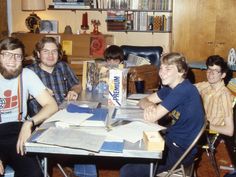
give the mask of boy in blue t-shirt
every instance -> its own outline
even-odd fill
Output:
[[[167,129],[165,137],[165,150],[163,154],[163,159],[158,164],[156,173],[168,170],[172,167],[185,151],[196,137],[204,123],[204,112],[200,96],[196,87],[191,84],[189,80],[185,79],[187,74],[188,68],[185,57],[178,53],[171,53],[164,55],[161,59],[161,64],[159,72],[160,77],[164,86],[156,93],[154,93],[147,97],[141,100],[138,104],[144,111],[144,119],[153,123],[169,113],[174,120],[172,125]],[[149,176],[150,168],[150,164],[127,164],[121,168],[120,177],[144,177]],[[191,164],[197,151],[195,147],[184,161],[184,164]]]

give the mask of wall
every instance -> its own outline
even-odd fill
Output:
[[[167,52],[170,50],[170,46],[171,34],[167,33],[157,33],[133,32],[127,32],[129,33],[121,32],[106,32],[106,21],[105,23],[106,16],[106,11],[101,12],[95,11],[88,11],[88,20],[90,23],[91,19],[99,19],[102,25],[98,27],[100,31],[105,34],[114,34],[115,44],[120,45],[126,44],[129,45],[149,45],[153,46],[155,45],[163,47],[165,52]],[[70,25],[74,34],[80,29],[82,18],[82,13],[86,12],[84,11],[58,10],[47,10],[43,11],[36,12],[39,17],[43,20],[47,19],[50,20],[58,20],[59,29],[59,33],[63,33],[66,25]],[[25,25],[25,20],[30,13],[29,11],[21,11],[21,0],[11,0],[12,8],[11,7],[12,19],[12,32],[23,31],[28,31]],[[53,1],[51,0],[46,0],[46,8]],[[87,31],[90,33],[93,29],[92,25],[89,24],[91,28]]]

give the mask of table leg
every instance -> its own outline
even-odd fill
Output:
[[[150,176],[148,177],[154,177],[153,174],[154,176],[153,171],[154,167],[154,163],[150,163]]]
[[[47,168],[47,159],[48,158],[44,157],[44,177],[48,177]]]

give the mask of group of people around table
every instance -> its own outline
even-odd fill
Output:
[[[65,100],[77,100],[79,95],[82,90],[81,82],[71,69],[68,64],[62,61],[63,53],[61,45],[53,37],[45,37],[38,41],[33,52],[35,63],[23,68],[22,63],[25,54],[23,42],[16,38],[8,37],[0,41],[0,152],[0,176],[4,174],[5,165],[9,165],[14,169],[16,177],[39,177],[43,176],[40,165],[34,155],[25,154],[24,145],[34,129],[58,110],[58,106]],[[144,111],[144,119],[151,122],[156,122],[162,118],[169,114],[173,120],[171,126],[168,127],[165,134],[165,150],[155,173],[158,173],[170,169],[173,165],[185,151],[197,135],[204,123],[205,117],[210,122],[209,126],[211,130],[228,136],[232,136],[234,131],[232,102],[233,104],[233,97],[230,92],[225,86],[224,82],[228,69],[227,64],[222,57],[217,55],[209,57],[206,62],[207,68],[206,73],[207,77],[207,81],[193,85],[187,78],[188,68],[187,62],[185,57],[178,53],[167,53],[162,56],[159,70],[162,86],[158,91],[141,100],[138,104]],[[127,164],[122,167],[120,171],[120,177],[144,177],[149,176],[150,168],[149,164]],[[116,65],[123,63],[124,57],[123,50],[118,46],[112,45],[104,51],[104,57],[108,65]],[[82,177],[97,177],[96,164],[75,164],[75,175]],[[184,165],[192,163],[197,152],[195,147],[184,161]]]

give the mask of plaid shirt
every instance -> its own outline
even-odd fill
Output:
[[[60,105],[63,101],[69,90],[75,85],[79,84],[80,82],[76,75],[73,72],[68,65],[64,62],[61,61],[56,64],[52,73],[48,73],[48,72],[43,70],[40,68],[38,63],[33,64],[28,66],[27,67],[35,72],[39,77],[45,85],[45,86],[53,91],[53,96],[55,99],[58,105]],[[38,113],[40,111],[41,107],[38,102],[34,99],[31,99],[28,104],[29,108],[29,114],[31,117]]]

